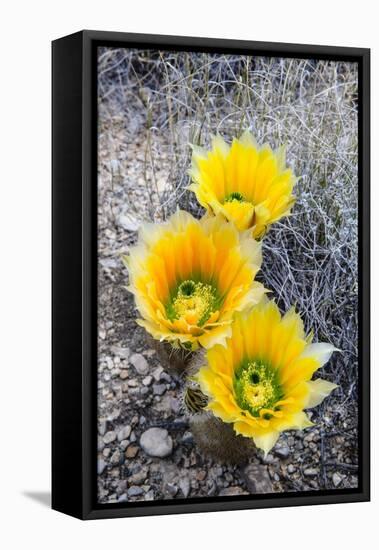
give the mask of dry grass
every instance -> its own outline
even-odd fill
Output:
[[[100,201],[113,217],[125,209],[135,218],[163,219],[179,205],[199,215],[201,210],[187,190],[190,158],[189,143],[209,144],[211,135],[218,132],[229,139],[249,127],[261,142],[268,142],[274,147],[286,142],[288,162],[299,177],[296,189],[298,199],[292,216],[275,225],[264,240],[264,259],[262,277],[284,311],[294,303],[302,315],[307,328],[314,330],[316,340],[331,342],[342,350],[325,369],[323,376],[340,384],[341,388],[332,397],[333,408],[331,422],[340,415],[342,406],[349,416],[348,429],[356,424],[357,344],[357,67],[353,63],[208,54],[106,49],[99,52],[99,140],[109,153],[104,170],[112,180],[112,189],[132,199],[125,207],[100,186]]]

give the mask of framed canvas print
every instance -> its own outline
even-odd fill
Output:
[[[362,501],[369,500],[369,50],[364,49],[84,31],[53,42],[53,491],[53,509],[84,519]]]

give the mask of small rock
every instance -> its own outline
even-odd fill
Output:
[[[99,260],[99,262],[104,268],[109,269],[116,269],[118,266],[118,264],[116,260],[111,258],[105,258],[107,259],[103,259]]]
[[[125,380],[128,376],[128,371],[125,369],[124,369],[120,371],[119,377],[123,380]]]
[[[216,494],[217,490],[217,486],[215,482],[212,482],[209,489],[207,493],[208,496],[214,496]]]
[[[192,445],[194,441],[194,439],[192,434],[190,431],[186,431],[183,435],[181,439],[181,442],[186,445]]]
[[[268,470],[267,466],[256,464],[250,464],[243,469],[242,474],[245,480],[248,489],[250,493],[269,493],[273,492],[273,489]]]
[[[139,485],[143,483],[146,479],[148,474],[148,470],[145,468],[141,468],[141,470],[137,472],[128,478],[128,482],[133,485]]]
[[[240,487],[236,486],[232,486],[223,489],[219,492],[219,496],[227,496],[244,495],[249,494]]]
[[[178,488],[175,484],[171,483],[167,483],[165,487],[166,491],[169,495],[173,497],[177,494],[178,490]]]
[[[163,381],[169,383],[171,382],[171,378],[166,372],[162,372],[160,376],[160,381]]]
[[[342,477],[337,473],[333,473],[332,480],[335,487],[337,487],[341,484],[342,480]]]
[[[189,479],[185,477],[186,478],[181,478],[179,481],[179,487],[182,492],[184,497],[187,498],[190,492],[190,483]]]
[[[111,159],[110,162],[110,164],[112,176],[115,176],[116,174],[120,174],[120,169],[121,171],[120,164],[120,163],[118,159]]]
[[[136,486],[132,486],[128,489],[127,493],[129,497],[133,497],[142,495],[144,491],[143,490],[141,487]]]
[[[149,375],[145,377],[142,382],[144,386],[148,386],[152,383],[153,377],[150,375]]]
[[[106,422],[107,421],[103,420],[99,422],[98,431],[101,436],[104,436],[106,429]]]
[[[116,433],[113,431],[109,431],[103,436],[103,440],[105,444],[108,444],[114,442],[116,438]]]
[[[204,470],[200,470],[196,475],[196,479],[199,481],[203,481],[206,477],[207,476],[207,472]]]
[[[125,493],[127,488],[127,480],[123,479],[120,479],[117,483],[117,494],[120,495]]]
[[[113,363],[112,359],[110,357],[106,357],[107,368],[110,370],[112,370],[114,366]]]
[[[143,355],[136,353],[130,357],[130,362],[134,367],[138,373],[138,374],[143,375],[147,375],[148,371],[149,371],[149,367],[147,362]]]
[[[114,409],[113,411],[109,413],[108,417],[107,417],[110,422],[112,422],[120,416],[121,412],[121,410],[119,409]],[[113,391],[112,393],[112,399],[113,397]]]
[[[155,427],[149,429],[143,433],[140,439],[140,444],[145,453],[153,457],[158,457],[162,458],[166,457],[170,455],[173,449],[173,444],[172,439],[168,433],[165,429]]]
[[[125,493],[121,495],[118,498],[118,502],[126,502],[127,500],[127,494]]]
[[[116,356],[127,360],[130,354],[130,349],[117,346],[112,346],[111,348],[111,352]]]
[[[290,475],[291,474],[295,472],[296,470],[295,466],[291,464],[289,466],[288,464],[287,471]]]
[[[304,471],[304,475],[308,477],[316,477],[319,473],[319,471],[317,469],[313,468],[306,468]]]
[[[171,396],[170,401],[172,411],[176,414],[179,414],[182,408],[182,405],[180,399],[179,399],[172,397]]]
[[[126,449],[125,456],[128,458],[133,458],[137,455],[139,451],[139,447],[131,445]]]
[[[138,230],[140,224],[139,223],[136,219],[129,215],[120,215],[117,219],[117,224],[127,231],[129,231],[133,232]]]
[[[157,399],[157,404],[156,402],[155,407],[156,411],[165,413],[170,414],[171,414],[172,410],[171,405],[171,397],[170,395],[166,393],[165,395],[161,396],[159,402]]]
[[[281,458],[285,459],[288,458],[289,454],[290,454],[290,450],[287,446],[283,446],[275,449],[275,454]]]
[[[120,442],[126,439],[130,436],[132,429],[130,425],[123,427],[117,434],[117,438]]]
[[[119,464],[121,458],[121,454],[119,449],[116,449],[116,450],[112,455],[110,460],[112,464],[117,465],[115,464]]]
[[[157,383],[160,379],[161,374],[163,373],[163,369],[162,366],[158,366],[153,372],[152,374],[156,382],[157,380]]]
[[[164,384],[154,384],[153,387],[153,391],[154,395],[156,395],[160,396],[164,394],[166,390],[166,385]]]
[[[100,459],[99,458],[97,465],[97,471],[98,475],[101,475],[106,467],[106,462],[104,460]]]

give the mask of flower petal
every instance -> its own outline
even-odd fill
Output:
[[[327,363],[331,356],[334,351],[340,351],[332,345],[327,343],[314,343],[307,346],[301,355],[302,358],[311,357],[317,359],[320,368],[326,363]]]
[[[317,379],[307,383],[310,390],[308,401],[305,408],[311,408],[316,406],[320,404],[332,391],[338,387],[338,385],[322,379]]]
[[[253,436],[254,444],[260,449],[264,451],[265,457],[274,446],[279,438],[280,432],[276,431],[272,431],[262,435],[257,435]]]

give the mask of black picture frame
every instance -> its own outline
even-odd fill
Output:
[[[228,510],[368,501],[370,497],[370,231],[370,50],[359,48],[256,42],[233,40],[118,33],[85,30],[52,42],[52,106],[53,258],[52,325],[52,509],[83,519],[89,519]],[[97,264],[97,154],[96,48],[103,45],[232,53],[354,61],[358,63],[359,79],[359,304],[359,487],[353,490],[343,489],[287,494],[200,498],[166,501],[101,505],[96,502],[96,453],[97,295],[96,276]]]

